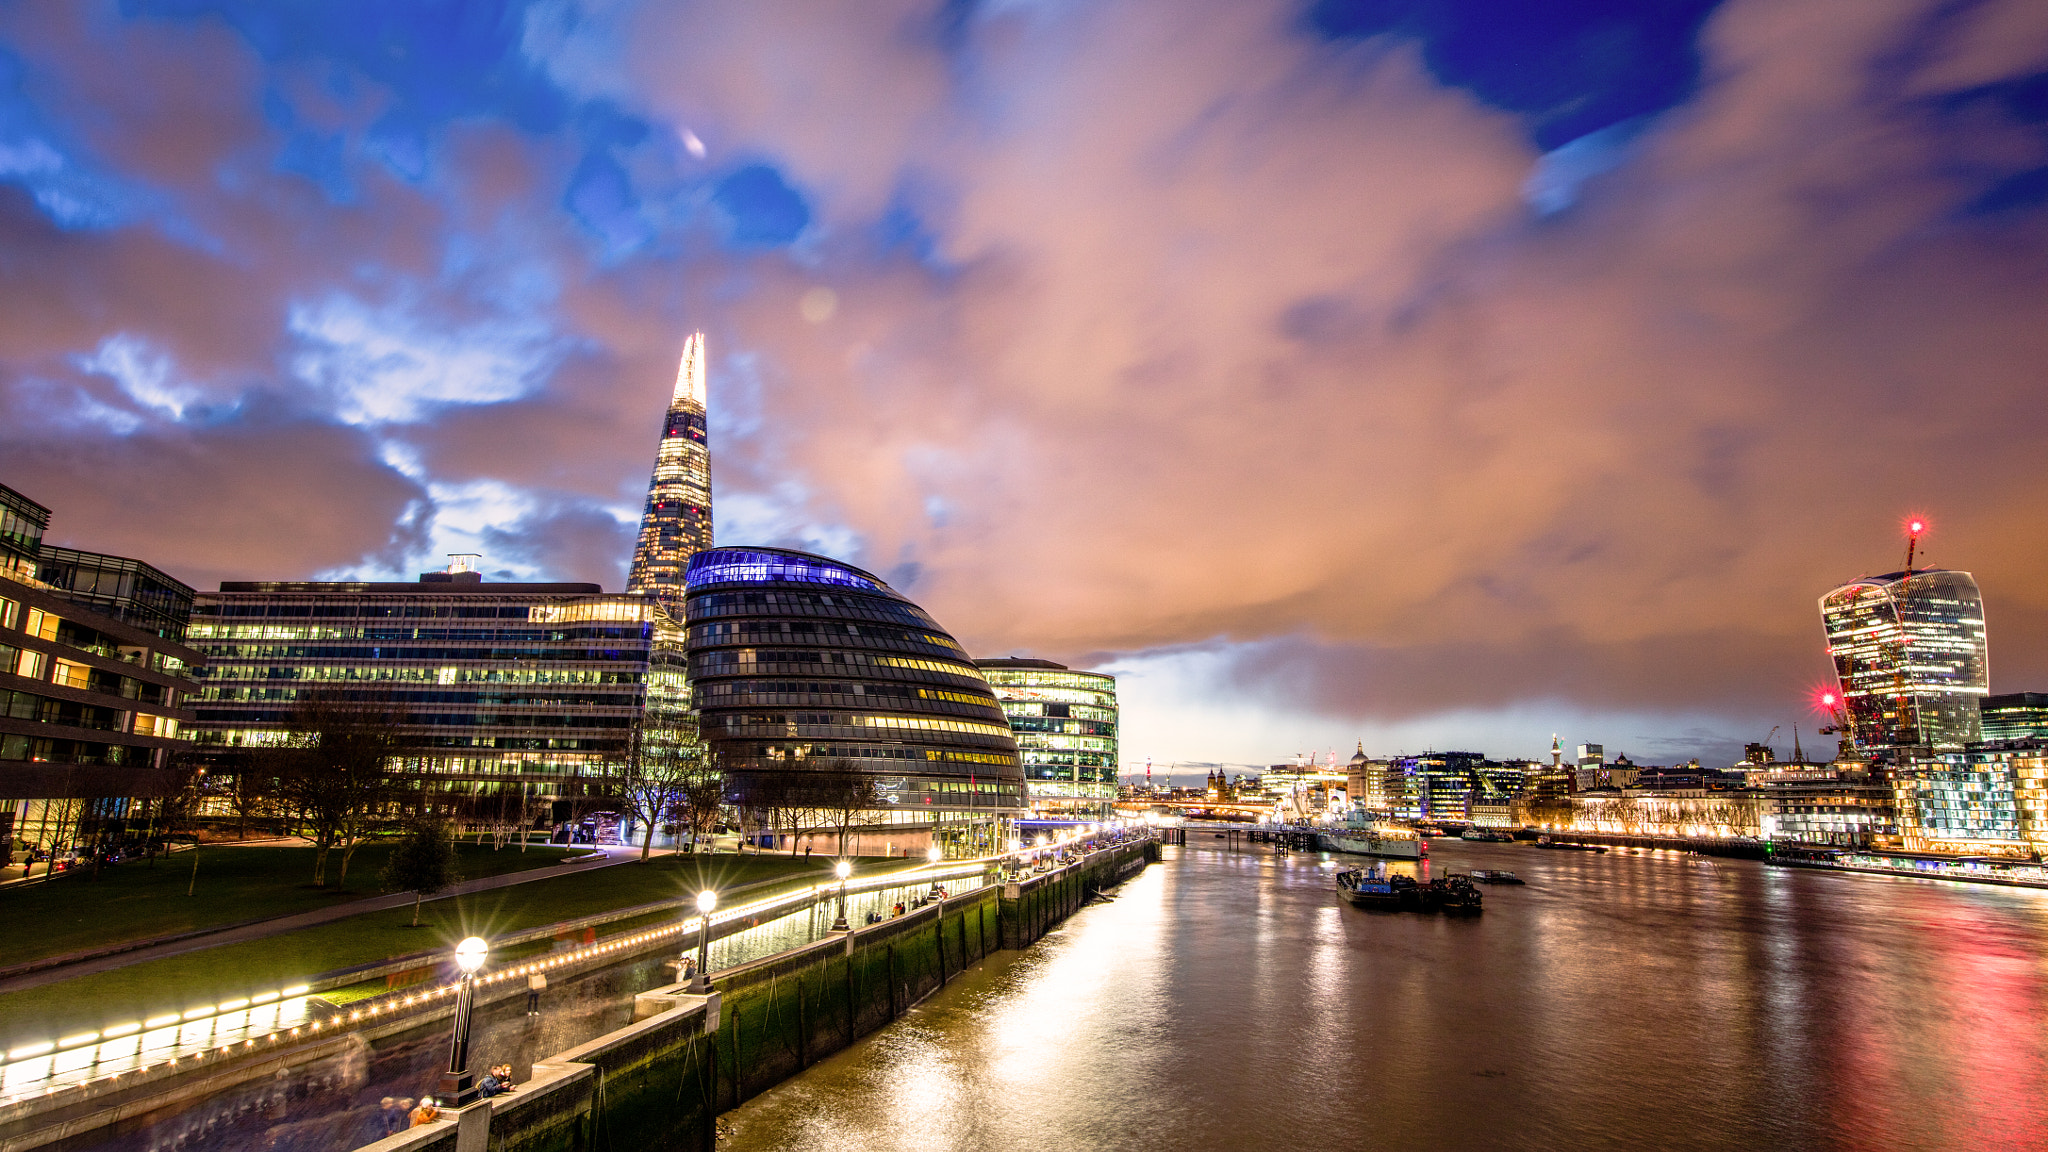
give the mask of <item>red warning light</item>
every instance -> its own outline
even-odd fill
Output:
[[[1910,520],[1907,526],[1909,533],[1916,536],[1924,532],[1926,526],[1924,521],[1918,519]]]

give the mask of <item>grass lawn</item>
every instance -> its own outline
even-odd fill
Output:
[[[289,986],[324,972],[452,944],[467,935],[491,936],[663,899],[690,895],[707,885],[724,890],[759,881],[785,877],[793,885],[829,876],[832,857],[718,856],[662,857],[427,903],[422,907],[421,928],[409,928],[411,906],[366,914],[273,937],[187,953],[0,996],[0,1049],[100,1028]],[[859,870],[903,867],[913,861],[876,858],[859,862]]]
[[[315,850],[309,847],[201,846],[194,896],[184,895],[193,873],[193,856],[185,851],[150,863],[130,862],[103,869],[96,879],[86,870],[60,873],[50,882],[0,888],[0,920],[15,929],[0,937],[0,966],[120,943],[311,910],[380,894],[378,875],[390,850],[389,842],[361,846],[350,860],[347,891],[334,888],[340,853],[329,852],[326,889],[311,887]],[[492,848],[471,843],[458,846],[458,866],[465,880],[557,864],[569,850],[560,847]]]

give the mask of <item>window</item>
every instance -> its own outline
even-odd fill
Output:
[[[33,679],[41,679],[47,662],[46,654],[37,651],[21,650],[15,662],[14,671],[17,675]]]
[[[24,630],[30,635],[46,640],[55,640],[58,627],[61,622],[57,616],[32,607],[27,613]]]
[[[72,688],[89,689],[91,669],[83,665],[60,659],[56,662],[51,678],[53,683]]]
[[[18,622],[20,603],[10,599],[0,598],[0,627],[14,628]]]

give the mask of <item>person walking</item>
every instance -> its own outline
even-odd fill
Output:
[[[537,971],[529,975],[527,986],[526,1015],[532,1017],[540,1015],[539,1010],[540,995],[547,988],[547,981],[544,973]]]

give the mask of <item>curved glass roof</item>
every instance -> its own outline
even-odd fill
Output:
[[[804,583],[847,587],[893,595],[886,584],[866,572],[824,557],[792,550],[757,548],[715,548],[698,552],[691,558],[685,575],[686,587],[691,590],[715,584],[785,582]]]

